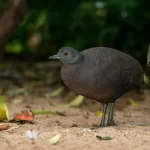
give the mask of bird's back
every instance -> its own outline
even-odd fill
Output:
[[[97,47],[93,48],[87,49],[81,52],[84,56],[84,59],[79,63],[72,65],[63,65],[61,72],[62,78],[65,84],[73,91],[86,97],[94,99],[102,103],[106,103],[113,102],[127,91],[135,87],[140,85],[143,81],[143,71],[141,65],[132,57],[126,54],[114,49],[103,47]]]

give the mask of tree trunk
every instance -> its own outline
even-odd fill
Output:
[[[27,12],[27,0],[8,0],[8,1],[5,5],[4,9],[3,10],[0,14],[0,60],[2,60],[3,54],[3,52],[8,40],[10,39],[15,31],[16,28],[20,21],[23,19]]]

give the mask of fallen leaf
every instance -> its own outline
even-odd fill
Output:
[[[34,119],[34,115],[32,111],[30,110],[24,110],[20,113],[15,113],[14,115],[14,119],[12,120],[19,121],[25,121],[32,122]]]
[[[64,90],[64,87],[61,87],[59,88],[53,92],[51,93],[46,94],[46,96],[47,98],[59,96]]]
[[[24,99],[22,98],[16,98],[15,100],[14,98],[12,102],[15,104],[18,104],[23,103]]]
[[[56,115],[64,116],[66,115],[62,112],[55,111],[47,110],[35,110],[33,111],[34,115],[43,115],[47,114]]]
[[[11,126],[7,125],[0,125],[0,131],[2,130],[6,130]]]
[[[134,106],[138,107],[139,105],[136,101],[130,98],[128,100],[132,106]]]
[[[52,144],[55,144],[60,140],[61,136],[61,134],[57,134],[57,135],[47,140]]]
[[[97,135],[96,138],[99,140],[109,140],[114,139],[112,137],[108,136],[102,137]]]
[[[100,117],[104,114],[100,111],[97,111],[96,114],[96,116]],[[106,117],[107,119],[108,115],[107,113],[105,117]]]
[[[56,114],[56,111],[46,110],[33,110],[34,115],[39,115],[52,114]]]
[[[9,119],[9,115],[7,106],[5,102],[5,97],[4,96],[0,96],[0,121],[4,120],[8,120]]]
[[[144,73],[144,83],[148,84],[149,83],[149,79],[147,75]],[[149,61],[149,65],[150,67],[150,63]]]
[[[74,100],[73,99],[69,105],[71,107],[80,107],[82,105],[84,98],[84,96],[78,95]]]

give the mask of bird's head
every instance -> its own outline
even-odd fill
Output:
[[[50,56],[49,59],[59,59],[62,63],[67,64],[74,64],[78,62],[82,57],[83,55],[79,52],[73,48],[69,47],[61,47],[56,55]]]

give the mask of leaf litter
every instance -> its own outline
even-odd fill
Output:
[[[7,120],[9,119],[9,114],[7,106],[5,102],[5,97],[4,96],[0,96],[0,121]]]
[[[34,119],[34,112],[33,114],[32,110],[22,110],[22,111],[18,113],[14,113],[14,117],[11,121],[10,119],[10,122],[14,122],[27,123],[33,123]]]
[[[58,134],[53,137],[47,140],[52,144],[55,144],[61,139],[62,135],[60,134]]]
[[[61,87],[51,93],[49,93],[45,95],[46,97],[47,98],[59,96],[64,90],[64,87]]]
[[[80,107],[82,105],[84,98],[84,96],[80,95],[77,96],[77,97],[70,102],[69,106],[72,107]]]
[[[109,136],[104,136],[104,137],[96,135],[98,136],[95,137],[99,140],[112,140],[113,138]]]
[[[0,124],[0,131],[9,129],[10,126],[6,124]]]

